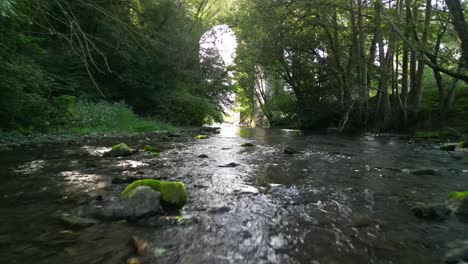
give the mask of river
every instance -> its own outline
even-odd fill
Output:
[[[0,263],[125,263],[132,253],[128,243],[130,237],[135,236],[148,241],[152,253],[142,263],[310,263],[317,264],[348,263],[440,263],[451,242],[467,239],[467,224],[454,217],[442,222],[417,219],[409,209],[417,202],[442,202],[450,191],[468,188],[468,160],[458,160],[426,142],[414,143],[395,137],[353,137],[310,134],[291,130],[235,128],[222,128],[221,133],[204,140],[182,138],[165,142],[148,142],[164,150],[157,158],[142,154],[122,158],[103,158],[99,156],[111,143],[75,146],[44,146],[30,150],[17,150],[1,153],[0,218]],[[101,223],[84,229],[70,230],[57,221],[56,214],[58,210],[67,211],[102,196],[117,194],[126,186],[111,180],[123,177],[145,177],[183,181],[186,185],[189,197],[188,202],[180,212],[172,212],[168,215],[180,215],[188,221],[151,226],[122,221]],[[411,170],[428,168],[438,170],[435,175],[412,175]],[[299,154],[289,155],[284,153],[285,145],[298,150]],[[241,147],[244,142],[254,143],[255,147]],[[127,142],[136,146],[147,142]],[[229,167],[219,167],[230,163],[236,163]],[[199,158],[203,153],[209,158]]]

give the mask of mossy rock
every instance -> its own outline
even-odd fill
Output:
[[[197,139],[206,139],[210,138],[206,135],[200,134],[202,135],[198,135],[194,138]]]
[[[251,143],[247,142],[240,145],[243,147],[254,147],[255,145]]]
[[[144,151],[147,152],[158,152],[158,150],[156,148],[149,145],[147,145],[144,147]]]
[[[154,157],[156,157],[160,154],[158,152],[154,151],[152,153],[151,151],[151,155]]]
[[[455,150],[457,146],[458,145],[452,144],[448,144],[446,145],[442,145],[440,148],[440,150],[445,151],[455,151]]]
[[[456,191],[454,192],[449,193],[448,198],[450,200],[463,200],[468,199],[468,191],[465,191],[459,192]]]
[[[109,152],[105,153],[105,156],[118,157],[130,156],[131,155],[136,151],[132,149],[129,146],[124,143],[120,143],[112,147],[112,148]]]
[[[161,193],[161,199],[166,202],[180,207],[186,203],[187,196],[185,186],[182,182],[173,182],[163,181],[152,179],[145,179],[143,180],[139,180],[134,182],[126,187],[122,193],[122,197],[127,198],[132,190],[139,186],[147,186]]]
[[[464,142],[466,141],[461,141],[463,142],[460,142],[458,146],[460,147],[458,148],[468,148],[468,143]]]

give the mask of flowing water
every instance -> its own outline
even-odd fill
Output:
[[[143,260],[147,263],[378,263],[440,263],[451,242],[468,238],[468,225],[453,217],[443,223],[418,219],[411,214],[410,207],[416,202],[443,202],[448,192],[468,188],[468,165],[466,161],[458,160],[426,143],[408,144],[408,140],[389,137],[361,141],[359,137],[349,137],[301,134],[293,130],[223,128],[220,133],[205,140],[180,139],[162,143],[148,141],[164,150],[157,158],[142,153],[126,158],[102,158],[101,154],[112,142],[105,142],[91,146],[46,146],[32,150],[20,150],[1,153],[0,164],[0,263],[124,263],[133,254],[128,242],[132,235],[148,241],[151,254]],[[151,226],[122,221],[105,222],[83,229],[69,229],[56,219],[57,210],[68,211],[106,195],[117,195],[126,184],[112,184],[112,178],[133,177],[178,180],[186,184],[189,197],[187,205],[179,212],[170,212],[171,216],[181,214],[186,221]],[[437,169],[439,173],[432,175],[413,175],[408,171],[423,168]],[[300,154],[288,155],[283,153],[285,145],[300,150]],[[252,142],[256,147],[241,147],[244,142]],[[149,142],[130,142],[134,146],[141,146]],[[236,167],[218,167],[234,162]],[[198,158],[205,153],[209,158]]]

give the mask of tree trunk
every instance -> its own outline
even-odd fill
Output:
[[[464,59],[464,68],[468,68],[468,28],[464,16],[462,6],[460,0],[445,0],[448,7],[450,15],[451,15],[453,24],[455,29],[459,36],[461,41],[462,55]]]

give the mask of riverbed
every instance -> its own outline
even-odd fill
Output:
[[[157,141],[150,138],[130,140],[126,143],[138,149],[149,144],[162,150],[157,157],[142,152],[126,158],[105,158],[101,155],[116,142],[96,142],[92,144],[54,145],[28,149],[17,149],[0,153],[0,263],[124,263],[135,254],[128,241],[134,235],[148,242],[149,253],[141,258],[141,263],[311,263],[315,264],[344,263],[441,263],[445,254],[454,242],[468,240],[468,224],[453,216],[442,222],[415,218],[410,209],[416,202],[435,203],[443,202],[450,191],[468,189],[468,165],[466,152],[455,153],[463,159],[457,159],[443,151],[434,143],[420,142],[398,137],[320,135],[293,130],[223,127],[220,134],[210,135],[209,139],[197,140],[190,136]],[[182,181],[187,186],[188,202],[181,210],[168,212],[160,224],[122,221],[103,221],[90,227],[77,229],[67,227],[57,220],[57,211],[69,212],[79,206],[109,195],[117,195],[126,186],[125,179],[150,178]],[[421,169],[431,169],[437,173],[414,175],[409,172]],[[285,146],[298,150],[298,154],[284,154]],[[242,147],[245,142],[253,143],[254,147]]]

